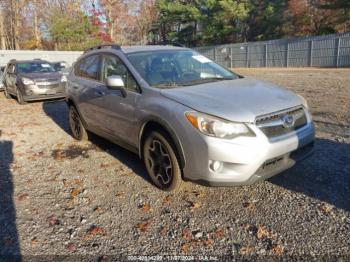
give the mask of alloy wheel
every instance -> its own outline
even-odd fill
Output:
[[[147,161],[149,162],[149,165],[154,177],[164,186],[165,186],[169,185],[172,181],[173,175],[173,168],[171,159],[168,151],[164,145],[163,146],[162,142],[155,138],[154,137],[148,148],[149,153]]]
[[[77,112],[73,107],[70,111],[70,119],[69,119],[71,130],[72,132],[74,137],[79,139],[81,136],[81,124],[79,116]]]

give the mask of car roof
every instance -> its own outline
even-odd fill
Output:
[[[126,53],[126,54],[139,52],[156,51],[162,51],[181,50],[188,50],[188,48],[179,47],[175,46],[161,45],[149,45],[147,46],[125,46],[121,47],[122,52]]]

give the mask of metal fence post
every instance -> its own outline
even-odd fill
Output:
[[[231,45],[230,50],[230,68],[233,68],[233,49]]]
[[[285,62],[287,69],[289,66],[289,43],[287,43],[286,50],[286,64]]]
[[[310,52],[309,62],[309,66],[312,67],[313,65],[313,42],[311,39],[310,44],[310,48],[309,52]]]
[[[265,51],[264,58],[264,66],[267,67],[267,44],[265,44],[264,51]]]
[[[340,50],[341,38],[339,37],[337,40],[337,46],[336,55],[337,53],[336,58],[336,65],[337,69],[339,66]]]
[[[246,66],[248,69],[249,65],[249,47],[247,44],[246,49]]]
[[[215,59],[212,59],[216,62],[217,62],[216,59],[216,48],[214,45],[213,54],[213,58]]]

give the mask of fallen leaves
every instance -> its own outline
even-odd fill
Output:
[[[17,199],[19,200],[17,201],[23,201],[28,199],[29,195],[26,193],[22,193],[24,194],[20,194]]]
[[[148,212],[152,211],[151,207],[149,203],[146,203],[139,206],[139,208],[144,212]]]
[[[168,231],[167,227],[162,227],[159,232],[161,236],[166,236],[168,232]]]
[[[268,229],[264,226],[260,226],[257,228],[257,232],[256,235],[258,239],[268,238],[269,239],[276,239],[276,233],[275,235],[272,231],[266,230]]]
[[[217,238],[223,238],[225,235],[225,231],[222,229],[217,229],[214,233],[214,237]]]
[[[190,245],[186,243],[182,245],[181,248],[181,249],[184,254],[188,254],[190,249]]]
[[[284,248],[282,246],[278,245],[274,245],[271,250],[272,250],[272,253],[276,255],[282,255],[284,252]]]
[[[61,224],[60,223],[60,222],[54,214],[50,215],[47,219],[47,223],[48,221],[49,226],[53,226]]]
[[[118,192],[114,195],[118,198],[123,196],[126,194],[123,192]]]
[[[100,166],[101,168],[105,168],[110,167],[110,164],[105,163],[101,163]]]
[[[250,247],[241,247],[239,251],[240,253],[240,254],[244,255],[251,254],[254,250],[254,248]]]
[[[191,241],[192,239],[192,234],[188,229],[184,229],[182,232],[182,238],[186,241]]]
[[[76,250],[76,246],[72,243],[68,243],[65,247],[68,251],[73,252]]]
[[[323,202],[317,206],[319,210],[323,212],[325,214],[329,214],[332,210],[332,206],[326,203]]]
[[[36,248],[39,242],[37,238],[38,237],[35,237],[31,239],[31,246],[32,248]]]
[[[151,219],[147,219],[149,220],[146,220],[142,222],[137,224],[136,227],[140,232],[146,232],[151,224],[152,223]]]
[[[74,188],[70,191],[72,192],[70,193],[72,198],[74,199],[75,198],[82,192],[80,188]]]
[[[163,206],[166,205],[170,204],[172,200],[171,196],[169,195],[165,197],[162,204]]]
[[[193,191],[192,193],[198,198],[203,198],[205,194],[203,193],[205,192],[197,191]]]
[[[256,207],[255,203],[245,202],[244,204],[243,202],[243,207],[248,209],[251,210],[255,210],[256,208]]]
[[[97,236],[104,236],[106,235],[106,231],[101,227],[94,225],[92,225],[88,230],[84,238],[85,241],[90,240]]]
[[[201,207],[200,203],[196,202],[189,201],[188,203],[190,204],[191,211],[193,211]]]

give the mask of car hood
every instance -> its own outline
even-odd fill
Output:
[[[61,77],[62,75],[61,73],[57,72],[47,72],[43,73],[21,73],[20,76],[23,77],[28,78],[33,80],[42,79],[57,79]]]
[[[259,81],[249,78],[241,78],[243,79],[229,80],[209,83],[192,86],[161,90],[161,94],[166,97],[180,103],[197,111],[220,117],[228,120],[240,122],[254,122],[256,117],[262,115],[301,105],[302,101],[297,95],[290,91],[267,82]]]

